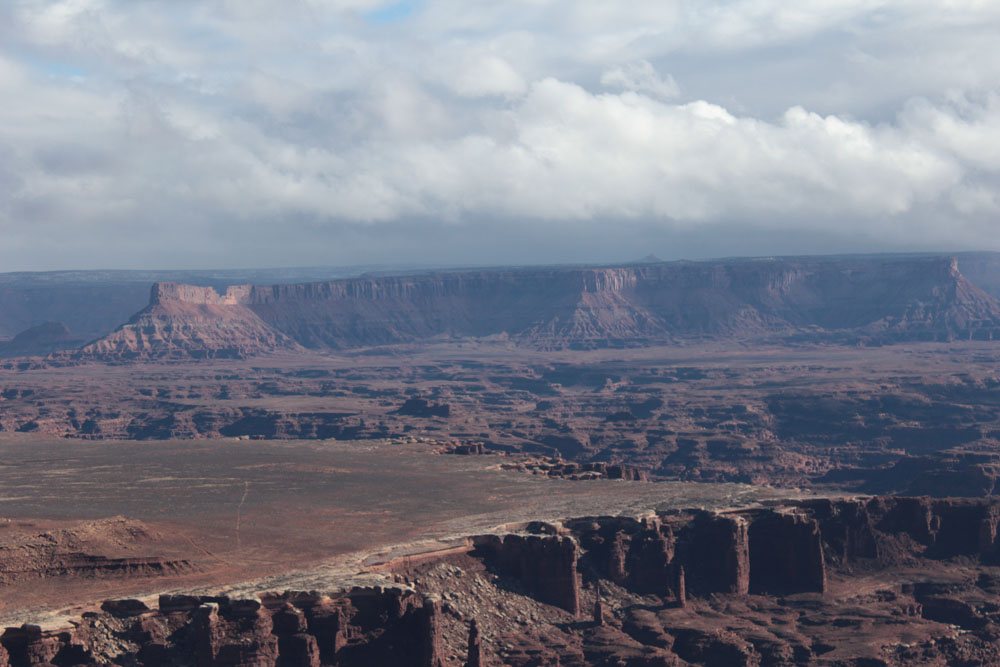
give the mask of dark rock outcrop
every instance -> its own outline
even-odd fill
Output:
[[[438,417],[446,418],[450,416],[450,407],[446,404],[431,404],[427,400],[419,398],[410,398],[404,402],[397,411],[398,414],[425,418]]]
[[[678,533],[678,548],[681,553],[681,561],[685,566],[688,591],[697,594],[717,592],[741,595],[749,592],[750,574],[749,541],[748,522],[743,516],[710,515],[699,515]]]
[[[683,604],[689,593],[700,597],[715,593],[777,595],[826,591],[829,564],[841,567],[859,563],[885,568],[920,557],[942,559],[971,556],[985,563],[1000,562],[1000,501],[886,497],[868,499],[799,501],[778,509],[707,513],[638,520],[609,517],[578,519],[565,524],[582,548],[581,567],[640,594],[654,594]]]
[[[510,534],[504,536],[488,535],[474,538],[475,549],[474,553],[503,575],[517,579],[539,600],[561,608],[575,615],[579,613],[579,582],[577,572],[578,551],[576,544],[570,537]]]
[[[818,523],[815,519],[792,513],[768,513],[750,524],[749,532],[750,592],[776,594],[807,591],[823,593],[826,589],[826,571],[821,534]]]
[[[15,665],[42,665],[51,664],[59,653],[67,653],[74,649],[69,634],[64,632],[54,633],[45,633],[38,625],[25,624],[17,628],[7,628],[0,637],[0,642],[7,653],[10,664]]]
[[[629,481],[650,481],[647,471],[621,464],[611,464],[603,462],[589,462],[581,463],[566,461],[559,458],[549,457],[540,458],[530,458],[512,463],[501,464],[503,469],[530,472],[534,474],[543,474],[549,477],[576,480],[599,479],[615,479]]]
[[[466,662],[464,667],[482,667],[483,663],[483,655],[481,641],[477,622],[474,618],[470,623]]]
[[[600,582],[598,582],[595,587],[595,600],[592,618],[593,623],[597,626],[603,626],[605,622],[605,617],[603,603],[601,596]]]
[[[235,600],[207,597],[184,599],[163,595],[160,608],[126,616],[114,615],[115,640],[109,645],[106,621],[96,614],[86,618],[72,631],[44,632],[37,626],[28,625],[7,629],[0,638],[0,664],[31,667],[45,665],[109,664],[108,658],[118,659],[123,649],[131,650],[141,665],[183,664],[210,667],[318,667],[322,664],[334,664],[342,667],[390,664],[417,667],[440,667],[442,663],[437,626],[438,603],[404,589],[357,589],[328,596],[311,593],[288,593],[256,599]],[[111,600],[103,606],[117,610],[124,605]]]
[[[1000,508],[994,500],[910,498],[888,496],[865,500],[843,501],[813,501],[801,504],[817,519],[825,550],[840,564],[868,560],[887,565],[907,560],[916,554],[937,558],[971,556],[993,563],[1000,557],[997,534],[1000,521]]]

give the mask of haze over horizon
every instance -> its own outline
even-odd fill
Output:
[[[0,106],[0,271],[73,269],[216,268],[378,264],[477,265],[629,261],[652,253],[663,259],[857,252],[999,250],[996,222],[1000,201],[1000,61],[992,57],[1000,40],[1000,5],[974,1],[805,0],[794,5],[767,0],[608,3],[520,0],[499,4],[471,0],[298,0],[286,3],[89,0],[15,0],[0,7],[0,95],[9,102]]]

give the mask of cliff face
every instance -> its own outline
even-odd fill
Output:
[[[1000,508],[995,500],[932,500],[924,498],[879,497],[850,499],[790,501],[776,507],[710,512],[699,510],[632,517],[603,516],[527,525],[524,533],[470,536],[441,550],[375,562],[371,566],[388,576],[381,585],[340,586],[333,592],[263,593],[245,600],[220,596],[160,595],[156,610],[137,600],[110,600],[63,631],[46,632],[34,625],[8,628],[0,636],[0,667],[90,664],[191,665],[242,667],[392,665],[428,667],[461,664],[502,664],[520,667],[571,665],[625,665],[640,667],[691,664],[711,667],[806,664],[885,665],[932,664],[996,664],[1000,657],[1000,619],[995,604],[1000,585],[997,536]],[[593,623],[580,620],[581,611],[592,609]]]
[[[1000,303],[961,276],[953,257],[905,258],[829,258],[667,263],[595,269],[566,268],[447,272],[414,276],[369,278],[291,285],[230,287],[224,295],[208,288],[166,283],[155,284],[149,306],[118,331],[84,349],[85,354],[105,357],[180,356],[241,356],[299,345],[315,348],[345,348],[444,338],[476,338],[502,334],[537,346],[582,347],[634,345],[677,338],[748,338],[766,336],[882,343],[910,340],[990,339],[1000,332]]]
[[[150,296],[150,306],[158,306],[168,307],[172,305],[181,304],[212,306],[234,306],[246,302],[251,289],[251,285],[238,285],[228,287],[225,293],[221,294],[211,287],[186,285],[178,283],[160,282],[153,285]]]
[[[265,596],[262,600],[174,595],[161,595],[157,611],[136,600],[108,601],[102,606],[118,635],[117,653],[129,652],[132,664],[157,665],[174,664],[227,667],[270,667],[276,665],[298,665],[309,667],[323,665],[396,665],[418,667],[442,667],[437,630],[438,602],[404,589],[391,588],[355,589],[343,594],[293,593]],[[101,664],[110,664],[105,643],[95,613],[70,632],[45,633],[31,625],[7,629],[0,637],[0,665],[94,664],[97,655]]]
[[[502,537],[490,535],[476,539],[476,553],[498,571],[521,581],[539,600],[564,609],[574,615],[579,614],[579,593],[577,575],[577,545],[568,537],[553,537],[509,535]]]
[[[614,338],[641,339],[666,332],[624,296],[638,277],[629,269],[585,270],[554,269],[431,274],[422,276],[361,279],[326,283],[252,288],[246,303],[261,318],[306,346],[339,348],[420,340],[436,337],[482,337],[505,333],[539,342]]]
[[[161,358],[242,358],[265,352],[299,347],[294,341],[262,320],[259,316],[240,302],[250,290],[249,286],[230,287],[225,295],[221,295],[211,288],[169,283],[157,283],[152,287],[149,306],[132,317],[129,322],[107,336],[85,346],[80,352],[86,356],[117,359]]]
[[[640,520],[617,517],[584,518],[564,523],[583,551],[579,568],[636,592],[662,596],[683,603],[688,592],[698,597],[720,593],[774,595],[827,591],[827,570],[847,572],[862,562],[868,570],[887,569],[919,559],[941,560],[964,556],[989,565],[1000,561],[1000,507],[995,500],[930,499],[887,496],[868,499],[796,501],[775,509],[665,516]],[[536,572],[553,567],[555,560],[540,553],[533,561]]]

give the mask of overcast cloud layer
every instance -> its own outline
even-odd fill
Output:
[[[212,267],[392,262],[397,261],[457,264],[628,260],[652,252],[663,258],[845,251],[1000,249],[1000,57],[1000,3],[989,0],[503,0],[430,0],[398,3],[375,0],[8,0],[0,8],[0,269]]]

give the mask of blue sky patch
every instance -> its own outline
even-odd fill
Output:
[[[79,77],[85,74],[84,70],[74,66],[61,63],[50,63],[43,66],[46,71],[53,75],[65,77]]]
[[[67,78],[81,77],[87,74],[82,68],[65,63],[38,59],[30,56],[22,60],[23,63],[40,71],[52,76]]]
[[[364,14],[364,18],[371,22],[379,24],[389,24],[399,22],[407,18],[420,8],[424,0],[401,0],[403,1]]]

